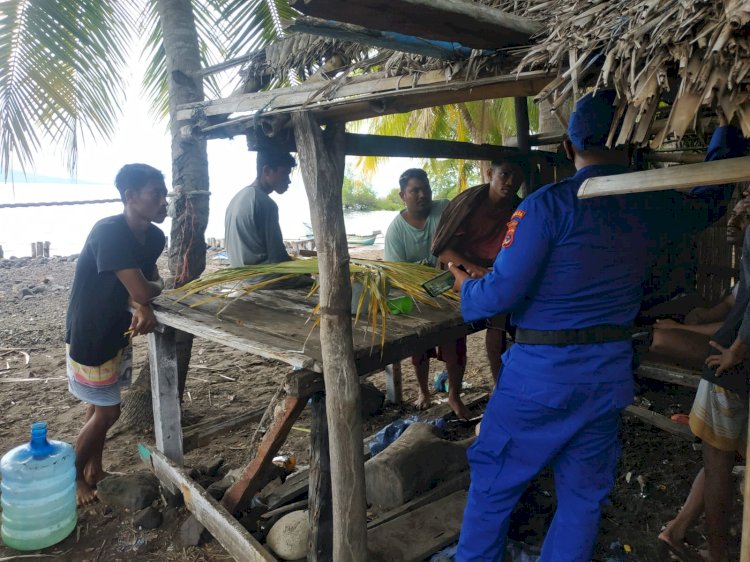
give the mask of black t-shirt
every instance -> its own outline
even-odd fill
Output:
[[[149,225],[144,245],[138,241],[126,222],[124,215],[116,215],[98,221],[90,233],[78,260],[66,318],[66,342],[70,345],[69,354],[72,359],[84,365],[97,366],[113,358],[119,350],[127,345],[129,339],[123,334],[128,330],[131,320],[131,315],[128,309],[128,291],[114,273],[121,269],[139,268],[148,279],[152,279],[156,266],[156,261],[165,246],[165,235],[156,225]]]

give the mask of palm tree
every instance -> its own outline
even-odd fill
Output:
[[[514,103],[512,97],[494,100],[470,102],[430,108],[405,113],[388,115],[363,122],[360,126],[365,128],[372,134],[415,137],[501,145],[505,139],[516,134]],[[433,178],[449,177],[457,179],[456,191],[460,192],[473,183],[477,183],[480,175],[480,169],[475,161],[459,160],[428,159],[424,161],[423,166]],[[362,158],[358,164],[364,175],[370,175],[376,170],[382,159],[378,158]],[[529,98],[528,103],[531,128],[537,131],[539,123],[539,112],[537,106]],[[450,194],[441,192],[442,197]]]
[[[178,105],[204,100],[204,85],[218,97],[220,88],[214,77],[202,78],[201,68],[248,49],[254,49],[279,37],[279,19],[291,15],[286,0],[0,0],[0,168],[6,179],[14,162],[27,169],[44,140],[64,147],[69,170],[75,174],[78,147],[83,139],[107,140],[115,132],[124,96],[126,60],[138,37],[147,36],[144,52],[152,57],[143,84],[155,114],[172,117]],[[198,277],[205,267],[204,234],[208,219],[208,164],[205,142],[181,136],[176,122],[171,118],[172,173],[177,215],[172,222],[169,268],[177,285]],[[179,342],[180,374],[184,384],[192,339]],[[132,408],[144,422],[151,408],[148,395]],[[136,382],[148,393],[148,377],[141,376]]]

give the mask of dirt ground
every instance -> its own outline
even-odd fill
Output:
[[[51,437],[73,443],[82,424],[84,407],[67,392],[64,363],[64,319],[75,262],[53,258],[14,263],[0,259],[0,425],[0,454],[27,440],[32,420],[47,421]],[[700,453],[687,441],[626,418],[622,430],[623,455],[618,469],[617,484],[603,518],[595,559],[658,561],[670,559],[655,540],[661,526],[676,514],[700,465]],[[98,504],[79,510],[79,528],[64,541],[38,555],[39,560],[159,560],[214,561],[231,559],[215,540],[199,547],[180,548],[174,539],[185,514],[184,508],[164,509],[164,523],[156,530],[145,531],[133,528],[133,514]],[[286,366],[196,339],[184,401],[185,420],[191,424],[221,414],[239,413],[265,406],[287,370]],[[539,546],[554,508],[554,484],[546,472],[530,487],[514,517],[510,537]],[[246,463],[246,448],[255,424],[215,438],[209,446],[187,453],[186,465],[199,467],[218,457],[234,468]],[[134,433],[117,426],[105,449],[105,466],[109,471],[130,472],[143,469],[135,450],[138,442],[153,443],[151,432]],[[689,390],[654,384],[641,389],[656,411],[668,414],[688,411],[693,397]],[[483,348],[483,334],[471,336],[466,381],[473,390],[490,391],[492,381]],[[410,365],[404,361],[405,406],[400,409],[390,407],[364,424],[370,433],[396,417],[417,413],[410,403],[416,398],[416,387]],[[309,418],[304,413],[281,452],[295,458],[298,466],[307,465]],[[135,341],[135,373],[145,360],[147,351],[144,337]],[[738,493],[733,518],[733,531],[739,543],[741,504]],[[689,537],[696,546],[705,542],[702,520]],[[0,557],[11,557],[20,554],[0,545]],[[629,558],[612,558],[623,549],[612,543],[626,545]],[[369,379],[384,391],[382,373]],[[433,371],[443,368],[433,361]]]

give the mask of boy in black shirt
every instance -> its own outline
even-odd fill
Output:
[[[153,331],[156,321],[150,301],[161,293],[163,286],[155,262],[165,246],[165,235],[153,223],[162,223],[167,215],[166,188],[163,175],[159,170],[144,164],[130,164],[123,167],[116,176],[115,183],[125,206],[122,214],[103,219],[95,224],[86,241],[77,264],[66,320],[66,356],[69,392],[88,404],[84,425],[76,441],[77,496],[79,505],[91,504],[95,499],[96,484],[108,474],[103,470],[102,457],[106,433],[120,415],[121,388],[130,384],[132,360],[131,337]],[[129,313],[129,305],[133,307],[134,313]]]

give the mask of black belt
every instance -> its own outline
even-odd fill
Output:
[[[631,339],[633,328],[629,326],[605,325],[600,325],[579,329],[551,330],[532,330],[518,327],[514,339],[515,343],[542,345],[552,345],[559,346],[595,344],[627,340]]]

